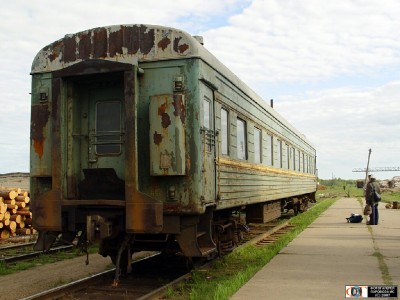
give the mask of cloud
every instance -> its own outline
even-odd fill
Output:
[[[240,14],[230,17],[230,25],[204,32],[207,47],[244,78],[246,82],[260,81],[265,82],[300,81],[320,80],[341,74],[351,74],[370,71],[375,68],[400,62],[400,33],[397,29],[400,25],[400,2],[393,0],[388,0],[383,3],[374,0],[358,1],[340,0],[331,2],[312,0],[290,1],[268,0],[256,0]]]
[[[138,5],[136,1],[125,1],[114,4],[104,0],[97,0],[96,4],[74,0],[57,2],[15,0],[10,2],[0,10],[0,65],[0,114],[0,173],[16,171],[29,171],[30,73],[32,59],[41,48],[65,35],[100,26],[139,23],[164,25],[182,29],[194,35],[203,35],[206,47],[235,73],[266,100],[274,98],[276,110],[310,139],[317,149],[320,174],[323,178],[330,178],[332,174],[344,178],[355,178],[358,174],[351,173],[352,168],[363,167],[366,163],[368,149],[372,148],[372,166],[398,166],[399,132],[398,118],[399,114],[398,99],[400,95],[399,69],[400,57],[400,2],[396,0],[343,0],[329,1],[307,0],[217,0],[167,0],[163,1],[149,0]]]
[[[331,173],[341,174],[342,178],[356,178],[361,175],[352,173],[352,169],[366,167],[368,149],[372,147],[373,155],[371,161],[371,167],[397,167],[399,163],[397,148],[400,149],[400,124],[398,120],[400,109],[397,100],[400,96],[400,81],[393,81],[383,86],[372,89],[330,89],[310,92],[299,99],[288,99],[275,105],[276,109],[297,128],[302,132],[306,133],[307,137],[314,145],[317,150],[319,174],[321,178],[331,178]],[[385,174],[387,173],[378,175],[381,180],[397,174]]]

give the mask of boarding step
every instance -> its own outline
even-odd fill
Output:
[[[203,236],[206,235],[206,232],[197,232],[196,237],[198,238]]]
[[[203,257],[207,256],[215,252],[216,250],[216,248],[214,247],[200,247],[199,249],[202,254]]]

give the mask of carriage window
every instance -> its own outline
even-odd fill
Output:
[[[295,148],[292,148],[293,156],[293,170],[296,170],[296,165],[297,167],[296,162],[296,152]]]
[[[106,101],[102,102],[98,102],[96,105],[96,130],[95,137],[96,153],[101,155],[108,154],[119,154],[121,151],[121,102],[117,101]]]
[[[300,150],[298,150],[297,153],[297,158],[298,156],[297,162],[298,170],[299,172],[301,168],[300,167]]]
[[[247,158],[246,155],[247,151],[246,138],[246,125],[245,121],[239,118],[237,118],[237,157],[244,160]]]
[[[262,152],[261,145],[262,145],[261,138],[261,130],[257,128],[254,128],[254,159],[255,163],[261,163],[261,156]]]
[[[314,158],[312,157],[310,157],[310,173],[313,174],[315,173],[315,170],[314,165],[315,167]]]
[[[290,169],[290,157],[291,153],[290,150],[289,145],[286,145],[286,157],[287,165],[287,169]]]
[[[228,111],[224,109],[221,109],[221,154],[226,155],[228,155]]]
[[[283,145],[281,140],[278,140],[277,155],[278,162],[278,166],[281,168],[283,168]]]
[[[273,158],[273,136],[269,134],[267,134],[266,142],[267,154],[267,159],[266,164],[270,166],[272,166]]]
[[[207,98],[204,98],[203,101],[203,125],[206,129],[210,129],[211,128],[210,119],[210,100],[209,102]]]
[[[304,172],[308,173],[309,171],[309,159],[307,154],[306,157],[306,171]]]

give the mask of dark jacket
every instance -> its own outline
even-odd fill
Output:
[[[371,205],[375,203],[373,191],[375,189],[376,192],[380,194],[381,193],[380,188],[378,182],[376,182],[374,178],[371,178],[370,182],[367,184],[365,196],[366,203]]]

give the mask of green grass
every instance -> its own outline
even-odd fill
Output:
[[[358,198],[364,200],[364,189],[356,187],[356,180],[346,180],[336,179],[334,180],[321,180],[321,184],[328,188],[325,190],[321,190],[317,191],[317,196],[320,194],[329,194],[341,197],[353,197]],[[391,202],[396,201],[400,202],[400,192],[395,192],[391,190],[387,189],[381,189],[382,203],[387,203]]]
[[[314,221],[317,217],[336,201],[337,197],[333,197],[328,199],[322,200],[311,209],[293,218],[289,223],[296,226],[287,233],[279,238],[277,242],[271,245],[260,247],[254,245],[250,245],[240,248],[216,262],[210,269],[204,270],[196,270],[192,272],[192,277],[190,280],[173,291],[169,289],[167,295],[169,299],[190,299],[194,300],[201,299],[213,299],[217,300],[224,299],[228,299],[256,273],[272,259],[283,248]]]

